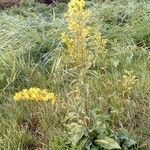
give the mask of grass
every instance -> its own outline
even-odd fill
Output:
[[[74,87],[78,79],[78,74],[63,64],[63,56],[66,55],[66,50],[60,39],[61,33],[66,30],[66,22],[63,15],[66,10],[66,4],[61,3],[54,6],[47,6],[43,4],[38,4],[34,3],[23,5],[18,8],[13,8],[5,10],[0,10],[0,93],[0,149],[48,149],[57,150],[68,149],[66,140],[68,136],[63,123],[65,115],[73,100],[75,91]],[[93,13],[92,21],[100,27],[103,37],[107,38],[108,42],[108,50],[105,62],[101,64],[101,60],[97,61],[94,66],[89,69],[86,77],[87,81],[89,94],[88,97],[90,108],[98,108],[104,113],[108,114],[110,110],[116,112],[111,122],[111,126],[115,130],[121,126],[125,127],[138,143],[138,149],[145,150],[150,150],[150,136],[149,119],[150,111],[149,107],[150,97],[150,30],[150,2],[145,0],[137,1],[136,0],[130,1],[115,0],[110,2],[88,1],[87,4]],[[17,92],[25,88],[34,87],[46,88],[57,94],[57,103],[54,107],[49,103],[17,103],[13,101],[13,95]],[[122,96],[121,91],[122,87],[120,81],[126,70],[132,70],[138,79],[134,86],[129,99]]]

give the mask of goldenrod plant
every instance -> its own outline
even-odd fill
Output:
[[[71,57],[72,60],[73,58],[73,61],[79,64],[79,63],[83,63],[88,61],[89,52],[87,50],[87,37],[89,36],[90,30],[90,26],[87,25],[88,22],[91,15],[91,13],[89,10],[85,10],[85,1],[83,0],[71,0],[68,5],[68,11],[65,16],[66,16],[68,23],[68,25],[69,33],[62,33],[62,41],[66,44],[68,48],[68,52]]]
[[[68,32],[63,32],[61,36],[62,41],[66,44],[68,53],[69,54],[68,61],[75,65],[69,67],[74,68],[72,67],[76,68],[76,69],[78,76],[78,81],[79,83],[76,88],[81,90],[80,91],[81,95],[80,96],[82,100],[83,98],[85,103],[85,107],[87,110],[88,102],[88,94],[89,86],[87,82],[86,81],[86,75],[90,67],[97,59],[101,59],[105,57],[106,53],[106,40],[102,38],[101,32],[99,30],[94,23],[93,25],[91,19],[92,13],[93,12],[86,8],[86,5],[85,0],[71,0],[68,4],[68,10],[66,14],[65,15],[67,22],[67,24]]]
[[[68,31],[67,33],[63,32],[61,38],[63,42],[67,45],[68,52],[70,56],[70,57],[76,64],[84,67],[92,62],[93,57],[97,56],[98,53],[101,52],[101,54],[104,53],[106,45],[106,40],[102,38],[100,31],[97,29],[95,25],[93,26],[91,25],[91,21],[92,11],[91,11],[87,9],[86,8],[85,0],[71,0],[68,4],[68,11],[65,15],[67,20],[69,33]],[[90,51],[94,46],[94,52]],[[88,46],[91,45],[88,43],[91,43],[92,47]]]

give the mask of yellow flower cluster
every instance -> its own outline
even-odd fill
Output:
[[[68,3],[69,11],[68,9],[68,14],[72,14],[71,15],[80,11],[83,10],[84,6],[85,8],[85,0],[72,0]]]
[[[87,60],[87,48],[86,50],[87,43],[87,37],[88,37],[90,33],[90,29],[91,29],[87,24],[91,15],[91,11],[87,10],[84,9],[85,5],[85,0],[71,0],[68,5],[69,8],[67,13],[66,14],[67,19],[68,23],[68,28],[70,32],[70,34],[62,33],[61,40],[66,44],[68,48],[68,52],[74,61],[78,62],[79,60],[79,63],[81,59],[83,61]]]
[[[95,56],[100,58],[98,55],[98,53],[103,55],[106,53],[105,48],[106,44],[106,40],[102,38],[101,34],[95,26],[91,26],[90,23],[91,25],[90,19],[92,15],[92,13],[90,10],[86,9],[85,8],[85,0],[71,0],[68,5],[68,11],[65,16],[66,16],[68,24],[69,33],[62,33],[61,39],[67,46],[69,55],[70,55],[73,61],[79,64],[84,64],[82,63],[91,61],[91,57],[89,45],[92,45],[92,50],[94,47]]]
[[[125,74],[125,76],[124,74],[122,78],[124,79],[122,79],[123,93],[125,94],[126,93],[130,93],[130,92],[132,89],[134,85],[138,80],[136,76],[134,74],[133,76],[133,71],[127,71],[126,69]]]
[[[14,100],[17,101],[24,100],[28,100],[43,101],[51,101],[54,105],[55,100],[56,102],[56,98],[54,94],[55,93],[49,93],[47,89],[41,90],[43,89],[38,88],[34,88],[36,87],[28,89],[23,89],[23,90],[17,93],[15,93]]]

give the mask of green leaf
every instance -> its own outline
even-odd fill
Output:
[[[82,142],[78,142],[80,143],[76,146],[75,145],[75,150],[83,150],[88,139],[86,138],[84,139],[80,141]]]
[[[130,139],[124,143],[125,146],[129,148],[132,147],[137,144],[133,139]]]
[[[98,147],[94,145],[92,145],[90,150],[98,150]]]
[[[77,144],[82,137],[83,135],[82,129],[81,132],[79,132],[75,133],[71,139],[72,145],[75,145],[73,146],[77,145]]]
[[[76,123],[71,123],[68,127],[70,130],[71,139],[70,139],[73,146],[76,146],[83,136],[84,134],[86,129],[84,129],[86,128]]]
[[[96,140],[97,144],[101,144],[99,145],[104,148],[109,150],[116,149],[121,149],[121,148],[117,142],[113,139],[108,137],[106,137],[102,140]]]

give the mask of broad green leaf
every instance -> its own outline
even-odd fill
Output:
[[[75,145],[73,146],[77,145],[77,144],[82,137],[83,135],[82,129],[81,132],[79,132],[75,133],[71,139],[72,145]]]
[[[113,139],[108,137],[106,137],[102,140],[96,140],[97,144],[101,144],[99,145],[104,148],[109,150],[116,149],[121,149],[121,148],[117,142]]]
[[[71,123],[69,127],[70,129],[71,141],[73,146],[76,146],[83,136],[85,132],[85,127],[82,126],[76,123]]]

